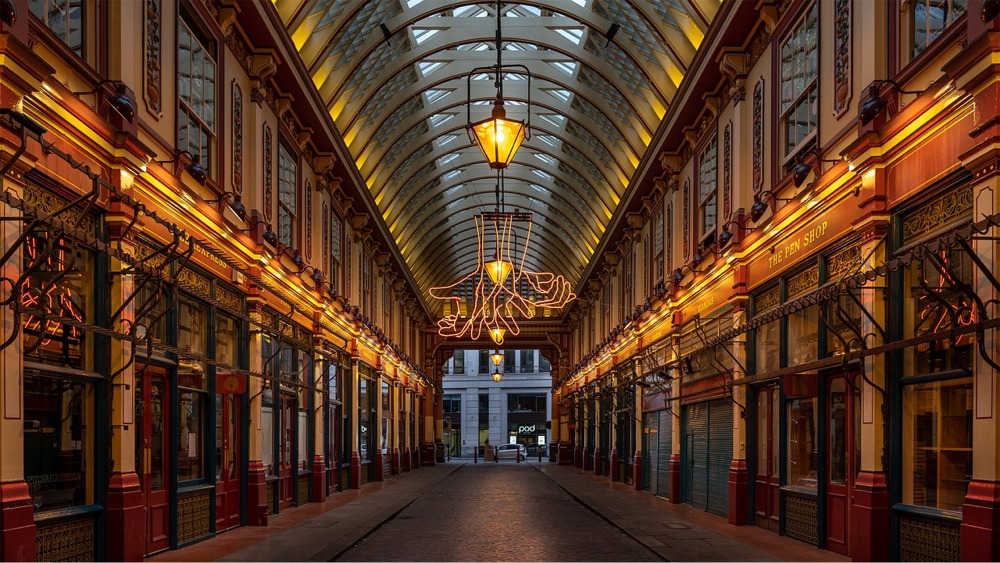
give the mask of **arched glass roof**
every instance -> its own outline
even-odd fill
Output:
[[[276,7],[407,264],[427,299],[429,287],[447,285],[476,267],[474,214],[494,209],[496,177],[466,134],[467,104],[471,99],[472,122],[488,118],[496,92],[492,73],[472,71],[496,64],[496,17],[502,17],[502,64],[522,64],[530,70],[531,134],[505,173],[506,208],[532,212],[535,225],[528,261],[532,270],[562,274],[575,285],[580,279],[719,6],[719,0],[556,0],[502,4],[498,15],[496,4],[441,0],[275,0]],[[530,106],[527,76],[512,71],[503,75],[507,116],[523,120]]]

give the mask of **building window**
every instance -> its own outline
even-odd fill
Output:
[[[544,354],[540,354],[539,371],[544,372],[551,372],[551,367],[550,363],[548,359]]]
[[[295,247],[295,241],[297,212],[296,201],[297,169],[296,162],[283,145],[279,144],[278,153],[278,193],[279,199],[278,203],[277,232],[280,242],[287,247]]]
[[[717,220],[717,177],[717,142],[713,134],[711,140],[702,153],[699,170],[699,221],[700,227],[699,231],[701,239],[705,239],[709,235],[715,231]]]
[[[23,381],[24,409],[24,475],[36,511],[42,512],[94,503],[93,471],[88,471],[98,461],[94,455],[94,428],[92,422],[94,418],[94,386],[88,382],[41,376],[25,377]]]
[[[664,228],[663,225],[663,208],[659,207],[653,214],[652,218],[653,246],[651,254],[650,285],[650,289],[663,279]]]
[[[443,413],[461,413],[461,395],[455,394],[443,395]],[[455,422],[453,418],[453,424]]]
[[[479,362],[478,373],[482,374],[490,372],[490,363],[491,361],[489,357],[491,351],[487,350],[478,350]]]
[[[508,413],[547,413],[547,403],[545,395],[508,395]]]
[[[515,373],[515,354],[513,350],[505,350],[504,353],[504,365],[503,369],[504,373]]]
[[[781,136],[784,148],[781,153],[786,162],[815,137],[818,117],[818,12],[817,3],[814,3],[799,20],[780,46],[780,106]]]
[[[943,32],[966,12],[967,6],[967,0],[915,0],[912,4],[912,25],[913,35],[912,56],[916,57],[940,36]]]
[[[621,311],[627,318],[631,315],[634,299],[633,295],[634,263],[633,256],[634,246],[629,246],[623,253],[621,270],[622,304]]]
[[[456,350],[453,354],[453,368],[452,373],[457,375],[460,374],[464,374],[465,369],[464,364],[464,350]]]
[[[523,373],[530,373],[535,371],[535,365],[534,358],[535,350],[520,350],[520,371]]]
[[[82,0],[29,0],[29,10],[37,17],[62,41],[68,45],[70,49],[79,56],[83,57],[83,35],[84,13]]]
[[[202,167],[210,173],[214,170],[211,155],[215,134],[216,104],[216,65],[213,55],[213,48],[207,38],[198,34],[195,29],[182,19],[178,25],[177,94],[179,102],[178,121],[178,149],[189,152],[193,157],[198,159]]]
[[[329,278],[335,290],[340,288],[338,284],[339,278],[340,268],[342,261],[342,240],[343,236],[342,227],[342,222],[338,214],[335,211],[331,213],[330,230],[330,265]]]

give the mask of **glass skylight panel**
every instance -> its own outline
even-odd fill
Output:
[[[461,174],[465,169],[457,169],[448,172],[442,175],[442,180],[446,181],[451,179]],[[454,188],[449,189],[450,192],[458,187],[462,187],[464,184],[460,184]]]
[[[448,189],[442,194],[446,197],[453,195],[456,192],[464,188],[466,186],[463,184],[458,184]],[[455,174],[449,173],[442,177],[446,180],[451,174],[452,176]]]
[[[572,95],[570,91],[563,89],[547,89],[545,91],[560,101],[566,103],[568,103]]]
[[[482,8],[478,6],[474,5],[468,5],[464,6],[458,7],[453,10],[454,16],[459,17],[469,17],[474,16],[476,11],[483,12]]]
[[[541,186],[538,185],[533,183],[529,183],[529,187],[533,189],[535,191],[541,194],[545,195],[549,195],[549,190],[546,189]]]
[[[534,157],[540,160],[546,164],[550,164],[554,165],[557,160],[548,155],[540,152],[536,152]]]
[[[413,8],[413,7],[418,5],[424,1],[422,0],[407,0],[407,5],[409,8]]]
[[[544,171],[539,169],[532,169],[532,173],[541,178],[546,180],[550,180],[552,177],[551,175]]]
[[[566,117],[560,114],[553,114],[548,113],[544,114],[540,114],[539,117],[553,125],[557,127],[562,127],[566,121]]]
[[[556,28],[555,31],[575,44],[580,45],[582,41],[583,35],[583,27],[579,28]]]
[[[459,153],[452,153],[440,158],[436,162],[438,166],[442,166],[450,162],[451,162],[460,157]]]
[[[423,43],[430,38],[437,34],[441,30],[435,29],[424,28],[420,29],[413,29],[413,35],[415,40],[418,45]]]
[[[557,147],[559,143],[559,139],[557,137],[550,135],[537,135],[535,138],[553,147]]]
[[[578,63],[570,61],[556,61],[552,62],[549,62],[550,65],[563,72],[571,76],[576,70],[578,66]]]
[[[495,78],[495,76],[490,74],[484,73],[479,73],[471,75],[471,80],[484,80],[493,81]]]
[[[438,127],[443,124],[455,117],[455,114],[447,113],[440,113],[434,115],[429,118],[430,122],[433,127]]]
[[[422,76],[426,77],[446,65],[442,62],[421,62],[417,64]]]
[[[457,137],[457,135],[443,135],[436,140],[438,147],[443,147],[455,140]]]
[[[448,95],[452,90],[442,90],[430,89],[425,91],[425,95],[428,103],[433,103]]]

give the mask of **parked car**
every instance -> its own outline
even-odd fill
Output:
[[[497,459],[516,459],[520,461],[525,461],[527,457],[527,451],[525,446],[521,444],[503,444],[498,446],[496,451]]]

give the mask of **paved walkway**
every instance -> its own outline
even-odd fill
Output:
[[[418,497],[437,486],[448,487],[453,472],[467,464],[463,473],[486,469],[463,459],[454,459],[450,462],[408,472],[365,487],[336,494],[322,504],[307,504],[270,517],[268,528],[245,527],[232,530],[188,547],[153,556],[147,561],[328,561],[337,559],[375,530],[399,514]],[[850,561],[845,557],[751,526],[731,526],[722,518],[682,505],[674,505],[663,499],[567,466],[529,461],[522,469],[539,471],[594,512],[667,561]],[[536,533],[544,536],[546,526],[559,526],[560,522],[542,521],[536,523]],[[473,538],[454,537],[453,541],[493,542],[487,535]],[[524,551],[521,560],[540,560],[529,551]],[[498,559],[478,552],[479,560]],[[582,557],[578,560],[600,560],[593,557]]]

